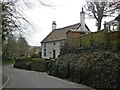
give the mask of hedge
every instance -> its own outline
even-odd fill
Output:
[[[42,72],[46,72],[48,69],[48,63],[51,61],[39,58],[33,58],[23,57],[19,57],[21,58],[17,58],[15,61],[14,67],[17,68],[21,69],[32,70]]]
[[[108,48],[114,48],[116,45],[118,47],[120,44],[120,31],[110,32],[109,33],[104,30],[103,30],[101,31],[100,31],[88,34],[84,35],[83,35],[79,37],[74,38],[72,42],[72,47],[76,48],[81,46],[84,47],[91,47],[92,45],[90,44],[94,43],[99,44],[104,44],[102,43],[108,44],[106,45],[110,47]]]
[[[47,70],[47,64],[45,60],[34,60],[33,62],[32,60],[31,66],[31,70],[42,72],[46,72]]]
[[[95,88],[99,89],[102,88],[120,88],[120,76],[119,78],[120,72],[120,53],[113,53],[110,51],[100,51],[98,52],[81,53],[77,54],[66,54],[62,56],[61,56],[52,64],[51,68],[51,72],[48,74],[53,75],[62,78],[68,79],[72,81],[77,82],[81,84],[82,84]]]

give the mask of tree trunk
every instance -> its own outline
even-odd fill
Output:
[[[101,29],[102,18],[99,18],[98,21],[98,27],[97,31],[100,31]]]

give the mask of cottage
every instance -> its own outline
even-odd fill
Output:
[[[85,23],[85,11],[84,13],[83,9],[82,7],[82,12],[80,12],[80,23],[79,23],[72,25],[61,28],[56,29],[56,23],[57,22],[53,21],[52,26],[52,30],[50,34],[41,42],[42,56],[42,58],[49,58],[47,59],[52,58],[57,58],[60,53],[60,49],[64,44],[66,41],[67,39],[67,42],[71,42],[72,38],[75,37],[79,36],[81,34],[90,33],[90,30],[89,29]]]
[[[119,31],[120,29],[120,13],[115,19],[108,22],[105,21],[104,26],[104,28],[108,30],[108,32],[115,31]]]
[[[117,22],[117,30],[120,31],[120,13],[115,19]]]
[[[82,7],[82,12],[80,12],[80,22],[78,26],[74,29],[70,29],[66,34],[66,37],[67,47],[70,48],[72,47],[72,40],[75,38],[85,34],[90,33],[90,29],[88,27],[85,23],[85,12],[84,12]]]

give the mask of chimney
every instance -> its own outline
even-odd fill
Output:
[[[82,28],[81,28],[83,32],[85,29],[85,11],[84,13],[83,8],[82,6],[82,11],[80,13],[80,23]]]
[[[56,21],[53,21],[52,26],[52,30],[56,29]]]

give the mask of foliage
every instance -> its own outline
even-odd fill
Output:
[[[120,88],[120,76],[119,78],[120,72],[120,68],[119,70],[120,64],[120,54],[119,49],[120,51],[119,38],[119,31],[107,33],[106,31],[100,31],[98,32],[97,32],[89,34],[79,37],[75,38],[72,43],[73,43],[73,47],[71,48],[67,48],[67,46],[64,46],[61,51],[61,55],[56,59],[56,61],[51,63],[49,71],[49,74],[55,76],[66,79],[86,85],[91,87],[99,89],[104,88],[116,88],[114,89]]]
[[[39,58],[32,58],[32,60],[36,60],[37,61],[41,60],[45,60],[47,59]]]
[[[26,23],[27,21],[22,15],[20,10],[18,10],[18,8],[16,6],[17,1],[15,0],[4,0],[6,1],[2,0],[4,1],[0,1],[0,3],[2,10],[2,26],[1,24],[2,32],[2,40],[3,48],[2,52],[3,60],[11,60],[11,59],[13,60],[15,58],[17,49],[16,44],[17,44],[16,39],[13,35],[13,33],[11,32],[15,31],[13,32],[18,31],[22,31],[24,30],[22,26],[22,23],[20,23],[25,21]]]
[[[31,58],[29,57],[30,58],[26,57],[21,57],[16,59],[15,58],[15,62],[14,67],[17,68],[29,70],[31,70],[30,66],[31,68]]]
[[[92,39],[92,35],[94,34],[89,34],[81,36],[80,40],[81,38],[81,46],[89,47]]]
[[[110,51],[96,51],[92,52],[90,51],[88,52],[84,52],[76,54],[75,53],[67,54],[61,56],[53,63],[51,67],[51,72],[50,70],[49,74],[52,75],[62,78],[69,79],[76,82],[89,86],[95,88],[99,89],[100,88],[120,88],[119,82],[120,78],[119,76],[120,72],[119,66],[120,64],[120,53],[113,53]]]
[[[118,46],[119,48],[119,42],[120,40],[119,35],[120,31],[112,32],[107,33],[104,29],[103,31],[96,32],[81,36],[73,39],[72,46],[73,47],[71,51],[71,52],[75,50],[73,49],[78,49],[76,50],[80,49],[80,50],[84,48],[85,51],[85,48],[89,50],[90,48],[90,50],[93,49],[98,49],[96,48],[101,49],[107,49],[105,48],[109,49],[113,49],[111,48],[116,49],[117,49],[118,52],[119,50]],[[66,52],[67,50],[67,46],[65,50]]]
[[[31,57],[34,58],[41,58],[41,52],[37,53],[39,54],[32,54]]]
[[[29,47],[27,42],[24,37],[20,36],[17,41],[16,50],[17,48],[16,53],[16,57],[19,57],[23,55],[24,56],[25,54],[26,56],[28,51],[28,47]]]
[[[98,31],[100,32],[93,33],[93,37],[92,38],[93,40],[91,41],[97,42],[99,44],[106,42],[107,36],[106,38],[107,32],[103,31]]]
[[[47,64],[45,60],[34,60],[33,62],[32,60],[31,66],[31,70],[42,72],[46,72],[47,70]]]
[[[4,45],[3,44],[2,53],[3,51],[2,55],[2,59],[5,60],[11,61],[9,60],[14,60],[16,51],[16,40],[14,36],[13,38],[12,34],[10,37],[9,35],[8,42],[8,43]]]
[[[2,25],[0,25],[0,26],[2,30],[2,32],[0,32],[1,35],[2,33],[2,40],[0,40],[2,42],[3,48],[2,55],[3,53],[3,60],[13,59],[15,57],[25,55],[27,52],[28,48],[26,40],[22,37],[20,36],[17,42],[16,42],[15,38],[13,41],[13,35],[20,33],[22,35],[26,35],[26,31],[29,30],[26,28],[29,28],[34,29],[31,24],[30,21],[27,20],[27,17],[25,17],[25,13],[22,11],[25,9],[29,9],[36,5],[37,4],[38,6],[38,3],[41,5],[50,7],[52,5],[49,5],[40,0],[35,0],[34,4],[33,1],[34,0],[28,0],[30,1],[24,0],[1,0],[0,2],[0,6],[2,10],[0,11],[2,11],[1,15],[2,19]]]
[[[2,60],[6,62],[6,61],[10,61],[15,59],[15,58],[19,56],[26,55],[27,54],[28,46],[28,45],[25,39],[22,37],[19,38],[17,42],[16,38],[12,35],[8,37],[8,42],[7,43],[3,45],[2,54]]]
[[[18,1],[14,0],[6,0],[4,1],[4,0],[0,2],[0,3],[2,6],[2,25],[1,25],[3,32],[2,30],[2,34],[3,44],[8,41],[6,41],[8,37],[8,36],[12,34],[13,30],[15,33],[15,31],[24,32],[25,28],[25,26],[24,28],[22,24],[23,22],[27,22],[28,24],[28,22],[25,18],[25,16],[24,18],[21,9],[20,11],[18,4],[17,6]]]
[[[60,48],[60,55],[64,55],[68,50],[66,43],[65,45]]]
[[[3,60],[1,65],[3,66],[8,65],[12,65],[16,62],[13,60]]]
[[[1,24],[2,28],[2,31],[3,29],[2,34],[2,39],[3,41],[7,39],[6,37],[7,37],[14,28],[16,28],[16,25],[15,24],[11,18],[12,14],[10,13],[14,11],[13,10],[10,6],[9,8],[9,5],[14,6],[14,3],[10,2],[0,2],[0,4],[2,8],[2,26]]]
[[[14,67],[17,68],[29,70],[32,70],[42,72],[46,72],[48,69],[48,64],[50,61],[45,59],[39,58],[23,57],[20,57],[16,59],[15,62]]]
[[[74,38],[72,43],[73,43],[74,48],[75,47],[79,47],[81,44],[81,40],[78,36],[77,38]]]
[[[49,4],[51,3],[48,4],[43,1],[39,0],[35,0],[33,3],[33,0],[25,1],[27,0],[1,0],[0,3],[0,5],[2,9],[1,12],[2,10],[2,23],[1,27],[3,31],[2,30],[2,35],[3,45],[5,41],[6,42],[7,39],[10,34],[14,34],[11,32],[15,32],[16,31],[23,34],[26,34],[26,28],[30,27],[33,29],[33,27],[31,27],[31,25],[30,21],[26,18],[28,17],[25,17],[25,13],[22,11],[26,9],[26,8],[29,9],[35,6],[36,5],[41,5],[49,7],[53,6]]]

